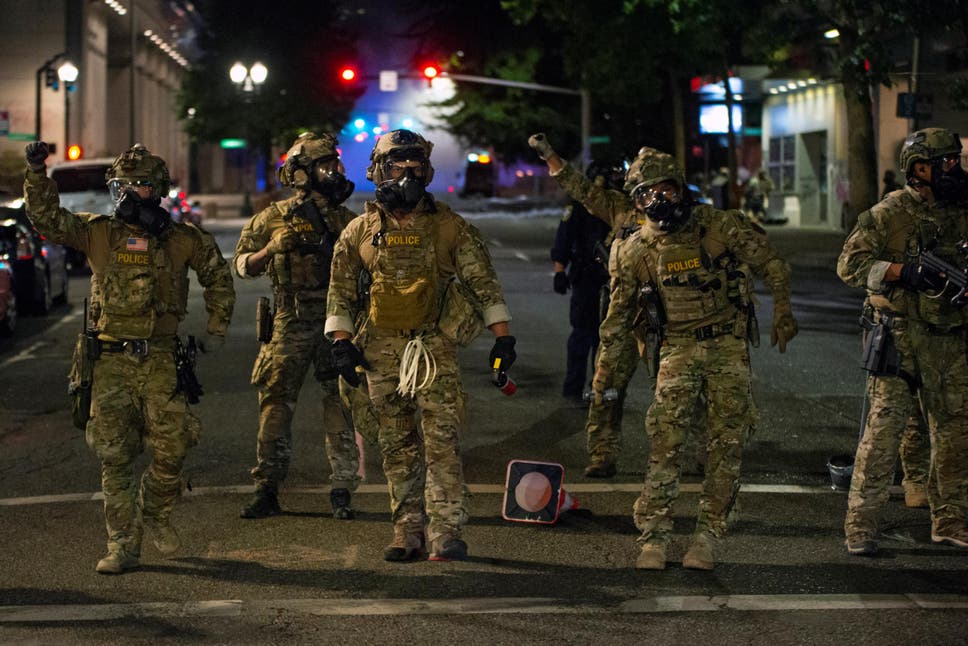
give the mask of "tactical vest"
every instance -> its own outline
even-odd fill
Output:
[[[658,285],[668,324],[674,328],[690,327],[693,322],[697,327],[713,321],[722,321],[732,317],[737,312],[735,294],[730,294],[729,255],[724,255],[725,249],[711,249],[714,245],[699,222],[693,222],[686,231],[648,238],[645,254],[650,273]]]
[[[402,330],[417,330],[435,327],[440,318],[445,294],[451,280],[442,274],[441,257],[449,256],[457,246],[457,223],[449,217],[451,213],[445,205],[436,205],[437,213],[424,217],[415,218],[405,229],[388,229],[383,218],[389,217],[369,208],[362,216],[366,222],[367,233],[359,251],[364,265],[371,273],[369,316],[369,326],[383,329]]]
[[[171,242],[174,233],[163,241],[142,234],[134,235],[125,229],[116,229],[112,237],[113,241],[106,268],[98,278],[102,296],[99,326],[99,332],[118,338],[149,338],[156,334],[174,334],[179,320],[183,318],[186,311],[189,286],[187,272],[182,268],[175,268],[167,247]],[[157,330],[156,325],[164,315],[172,315],[167,320],[171,329]]]
[[[322,291],[328,289],[333,251],[337,235],[327,224],[323,215],[317,209],[318,221],[314,222],[299,211],[302,203],[282,202],[272,204],[288,226],[291,226],[297,232],[299,239],[299,247],[287,253],[274,255],[269,267],[268,272],[274,288],[291,294],[302,291]]]
[[[911,195],[902,192],[888,207],[893,211],[887,220],[894,225],[889,229],[885,246],[886,254],[892,262],[917,263],[919,254],[928,248],[937,256],[957,266],[964,266],[965,260],[955,246],[966,234],[963,211],[960,221],[954,218],[949,219],[954,226],[940,227],[937,220],[926,216],[927,207],[916,201]],[[967,311],[951,306],[950,299],[953,294],[950,287],[941,297],[934,293],[915,292],[896,286],[882,294],[871,294],[869,300],[875,307],[891,310],[942,329],[965,325]]]

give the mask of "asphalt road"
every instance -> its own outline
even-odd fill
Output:
[[[104,544],[97,461],[70,422],[65,379],[87,281],[72,278],[70,302],[43,318],[23,318],[17,335],[0,347],[0,642],[148,643],[166,639],[223,643],[524,643],[671,642],[820,644],[843,639],[856,644],[968,643],[968,553],[930,545],[928,513],[892,500],[885,512],[882,558],[849,558],[842,545],[844,495],[830,490],[826,461],[830,454],[853,451],[859,422],[863,386],[856,319],[862,295],[841,285],[832,270],[843,237],[822,231],[774,230],[770,237],[794,265],[794,308],[801,330],[784,355],[769,347],[769,295],[758,291],[762,344],[753,350],[754,391],[761,418],[745,456],[740,512],[713,573],[684,571],[678,563],[694,524],[698,475],[688,473],[676,511],[674,544],[667,571],[648,573],[631,569],[637,551],[630,510],[645,471],[648,448],[643,421],[652,386],[640,371],[633,382],[624,423],[624,446],[617,477],[607,482],[584,479],[584,409],[559,397],[565,358],[567,299],[552,292],[548,252],[557,222],[554,215],[480,213],[469,216],[487,237],[511,308],[519,358],[511,373],[520,388],[514,397],[504,397],[489,382],[485,359],[491,343],[481,338],[462,352],[464,384],[469,396],[463,449],[473,518],[465,533],[472,559],[464,563],[388,564],[379,557],[392,532],[378,450],[364,443],[365,482],[353,501],[361,513],[349,523],[329,518],[326,465],[314,382],[306,383],[295,415],[293,468],[281,497],[288,514],[263,521],[242,521],[236,513],[249,492],[257,428],[256,393],[247,381],[258,349],[254,334],[255,300],[269,290],[266,280],[237,281],[238,302],[227,345],[218,355],[200,357],[199,374],[207,392],[197,410],[205,426],[203,441],[189,455],[185,474],[193,487],[174,512],[185,547],[166,560],[146,542],[140,571],[113,578],[93,573]],[[565,465],[565,485],[581,506],[552,527],[509,523],[499,516],[505,471],[509,459],[549,460]],[[183,333],[202,333],[205,308],[194,284]],[[209,223],[225,253],[232,253],[241,221]]]

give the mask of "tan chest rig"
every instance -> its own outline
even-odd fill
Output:
[[[654,271],[668,322],[672,325],[693,322],[701,322],[721,315],[724,310],[733,307],[730,297],[730,283],[727,270],[718,259],[714,262],[709,252],[703,245],[703,229],[697,223],[687,231],[654,237],[648,246],[649,270]]]
[[[115,234],[107,266],[98,278],[102,296],[98,331],[119,338],[151,338],[159,316],[171,314],[180,320],[186,311],[189,283],[186,270],[176,271],[165,242],[145,235],[132,235],[120,229]]]
[[[310,200],[281,211],[285,207],[280,203],[273,204],[283,217],[286,226],[292,227],[299,236],[299,244],[297,248],[288,253],[275,255],[269,269],[269,275],[274,287],[288,293],[304,291],[320,291],[328,289],[334,247],[337,235],[327,223],[324,216]]]
[[[365,241],[360,255],[372,276],[370,290],[369,325],[378,328],[396,330],[419,330],[435,324],[439,315],[440,303],[440,292],[437,257],[438,229],[434,216],[414,219],[405,229],[388,230],[381,218],[385,216],[370,215],[376,226],[371,226],[373,237]]]

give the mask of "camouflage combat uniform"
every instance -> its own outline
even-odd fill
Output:
[[[485,325],[511,320],[486,245],[477,229],[428,194],[421,199],[403,226],[377,202],[366,202],[364,214],[346,226],[336,247],[327,310],[326,334],[339,330],[355,333],[354,341],[373,368],[367,371],[370,395],[380,422],[380,445],[389,489],[392,520],[414,534],[423,534],[425,512],[428,517],[427,540],[433,543],[446,537],[459,539],[467,518],[466,493],[460,449],[465,397],[458,364],[456,340],[442,334],[439,323],[451,282],[456,279],[468,288],[479,303]],[[413,397],[398,393],[402,354],[410,340],[420,338],[436,364],[436,375],[431,384],[418,387]],[[358,330],[354,313],[358,308],[357,278],[363,268],[372,275],[369,316]],[[419,409],[421,433],[414,415]]]
[[[651,220],[625,241],[611,257],[612,297],[609,312],[601,327],[602,366],[614,365],[617,355],[627,351],[625,339],[631,329],[641,288],[648,282],[657,287],[666,318],[665,338],[662,344],[655,396],[647,414],[647,430],[652,443],[645,486],[634,507],[634,520],[642,533],[639,542],[664,548],[672,532],[671,508],[679,490],[682,448],[691,418],[704,395],[707,421],[707,462],[695,534],[718,539],[725,533],[727,516],[737,494],[742,449],[756,418],[752,397],[747,334],[747,314],[732,293],[729,266],[745,264],[765,280],[777,304],[788,308],[790,296],[790,269],[769,244],[764,231],[738,211],[720,211],[707,206],[694,206],[686,223],[676,231],[662,232]],[[612,375],[605,373],[605,387],[611,386]]]
[[[610,356],[607,369],[612,376],[611,386],[616,390],[617,398],[609,401],[594,402],[590,404],[585,430],[590,464],[588,468],[598,467],[606,472],[613,471],[621,445],[621,426],[628,385],[634,375],[640,359],[636,338],[629,329],[617,340],[623,347]],[[588,179],[567,162],[560,171],[553,175],[560,186],[571,198],[583,204],[591,214],[602,220],[612,228],[605,240],[606,248],[610,247],[610,255],[616,255],[618,246],[630,235],[645,222],[643,215],[637,212],[630,198],[623,192],[605,188]],[[602,357],[600,349],[596,361],[596,366],[601,365]]]
[[[243,229],[236,250],[234,270],[241,278],[253,278],[246,270],[246,259],[253,253],[263,249],[280,229],[292,226],[298,234],[301,242],[313,251],[294,250],[272,255],[266,268],[272,285],[275,308],[271,340],[261,346],[251,377],[251,383],[259,388],[260,414],[256,466],[250,471],[257,485],[275,490],[288,474],[292,449],[291,427],[294,409],[309,366],[314,366],[314,375],[323,390],[323,418],[320,422],[325,434],[326,450],[332,472],[331,488],[354,490],[358,482],[359,450],[355,440],[353,421],[341,398],[341,390],[351,404],[356,398],[354,390],[339,382],[329,343],[323,335],[332,246],[339,234],[356,215],[343,206],[330,207],[325,199],[316,198],[315,202],[327,231],[316,231],[311,222],[299,214],[297,207],[309,197],[298,196],[273,204],[251,218]],[[366,426],[367,400],[359,418]]]
[[[178,325],[185,315],[189,288],[188,269],[194,269],[204,290],[209,335],[224,336],[230,321],[235,300],[231,271],[212,236],[193,225],[173,223],[161,241],[114,217],[73,213],[60,207],[56,185],[43,172],[27,171],[24,187],[28,213],[37,228],[54,241],[84,251],[103,297],[96,318],[102,353],[94,368],[91,417],[86,428],[87,443],[100,457],[109,553],[120,551],[136,558],[140,553],[143,520],[166,525],[181,488],[181,472],[188,448],[198,442],[200,422],[191,412],[183,394],[178,392],[173,354]],[[138,485],[134,479],[133,464],[148,443],[153,456]],[[146,353],[115,351],[125,340],[146,340]]]
[[[904,375],[880,375],[868,377],[867,392],[870,405],[865,431],[857,451],[844,530],[849,544],[875,540],[880,510],[887,498],[901,437],[920,403],[928,426],[931,451],[931,485],[927,490],[931,510],[933,535],[963,532],[968,506],[965,487],[968,482],[968,412],[963,405],[968,388],[968,363],[965,351],[966,310],[952,306],[947,298],[916,292],[883,280],[889,264],[916,262],[919,252],[933,246],[935,254],[951,262],[957,262],[956,243],[968,236],[968,209],[927,203],[912,187],[892,193],[858,218],[858,223],[846,241],[837,268],[839,276],[849,285],[866,288],[877,321],[886,321],[898,351]]]

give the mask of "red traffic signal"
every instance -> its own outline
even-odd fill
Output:
[[[355,69],[351,67],[344,67],[340,73],[340,79],[344,82],[351,82],[356,79],[357,73]]]
[[[82,157],[83,153],[81,146],[75,144],[69,146],[66,151],[67,159],[72,161],[80,159]]]
[[[423,76],[429,80],[431,80],[439,75],[440,71],[439,67],[433,64],[429,64],[424,66],[422,70]]]

